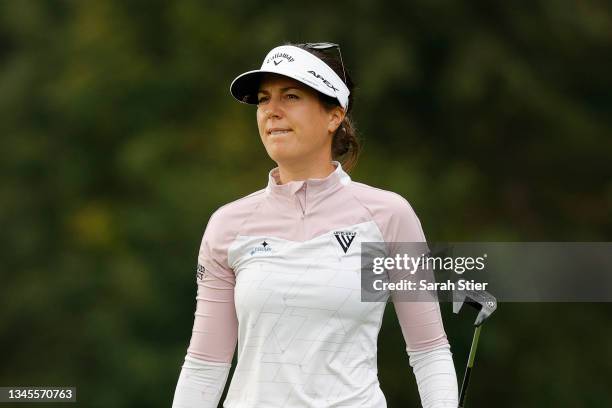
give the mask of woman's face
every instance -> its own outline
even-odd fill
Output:
[[[299,82],[285,76],[274,74],[266,74],[261,82],[258,94],[257,120],[260,136],[268,154],[276,163],[292,163],[316,160],[331,160],[331,145],[332,135],[343,119],[343,112],[340,107],[327,111],[321,102],[315,90]]]

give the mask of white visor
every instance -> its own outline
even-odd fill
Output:
[[[271,50],[266,56],[260,69],[246,72],[235,78],[230,86],[230,92],[238,101],[249,104],[257,104],[257,95],[262,73],[274,73],[283,75],[299,81],[324,94],[337,99],[345,111],[348,107],[348,100],[350,92],[341,78],[325,63],[320,59],[306,50],[293,46],[280,46]]]

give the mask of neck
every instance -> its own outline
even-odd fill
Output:
[[[281,184],[285,184],[291,181],[314,179],[321,179],[330,175],[335,169],[335,167],[332,163],[330,158],[316,161],[302,161],[295,163],[278,163],[279,171],[279,176]]]

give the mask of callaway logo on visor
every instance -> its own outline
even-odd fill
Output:
[[[271,60],[274,64],[276,66],[278,65],[285,60],[288,62],[292,62],[296,60],[290,55],[286,53],[276,53],[276,54],[270,57],[266,60],[265,64],[269,64]]]
[[[256,97],[261,75],[265,73],[275,73],[292,78],[326,95],[336,98],[344,109],[348,109],[348,99],[350,92],[342,79],[327,64],[317,57],[304,49],[294,46],[279,46],[270,51],[266,56],[260,69],[246,72],[235,78],[230,87],[231,94],[238,100],[245,103],[256,104]]]

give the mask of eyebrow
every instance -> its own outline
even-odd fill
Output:
[[[285,92],[285,91],[293,89],[296,90],[301,90],[301,88],[294,86],[290,86],[288,87],[284,87],[280,89],[281,92]],[[267,90],[263,89],[259,89],[258,92],[259,93],[269,93]]]

